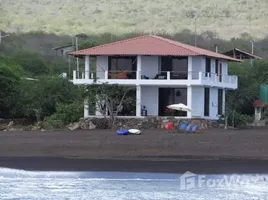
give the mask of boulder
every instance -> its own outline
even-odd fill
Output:
[[[89,130],[96,129],[96,124],[95,126],[91,120],[88,124],[88,128]]]
[[[68,129],[72,131],[76,130],[80,128],[80,126],[78,122],[74,122],[76,123],[72,123],[67,126]]]

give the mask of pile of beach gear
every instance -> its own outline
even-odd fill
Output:
[[[171,122],[166,125],[166,129],[169,131],[174,131],[172,132],[176,131],[182,133],[199,133],[200,129],[199,124],[196,123],[186,122],[187,121],[179,123],[177,127],[174,127],[174,124]]]
[[[119,129],[118,131],[117,129],[117,134],[120,135],[140,135],[141,133],[142,132],[138,129]]]

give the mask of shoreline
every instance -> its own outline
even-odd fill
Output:
[[[163,161],[159,160],[134,160],[102,159],[80,159],[49,157],[0,157],[0,167],[7,168],[30,171],[72,171],[76,172],[93,171],[99,172],[103,171],[118,172],[133,172],[156,173],[175,173],[182,174],[188,171],[198,174],[268,174],[268,160],[250,159],[235,159],[219,158],[216,160],[201,160],[173,161],[167,160]]]

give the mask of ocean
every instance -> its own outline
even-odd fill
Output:
[[[50,172],[28,171],[4,168],[0,168],[0,200],[73,200],[132,200],[165,200],[169,199],[188,200],[257,200],[268,200],[268,175],[255,175],[251,174],[247,175],[223,175],[197,175],[190,172],[183,174],[140,173],[116,172]],[[186,175],[187,177],[181,178]]]

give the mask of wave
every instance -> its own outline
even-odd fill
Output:
[[[48,171],[30,171],[17,169],[5,168],[0,168],[0,178],[13,178],[11,179],[20,178],[58,178],[63,179],[67,178],[72,179],[86,179],[96,181],[103,181],[107,180],[114,181],[120,180],[118,181],[136,181],[140,180],[147,181],[167,181],[178,180],[179,176],[179,175],[162,174],[154,173],[145,173],[123,172],[90,172],[92,171],[86,172],[82,172],[68,171],[64,172]]]

